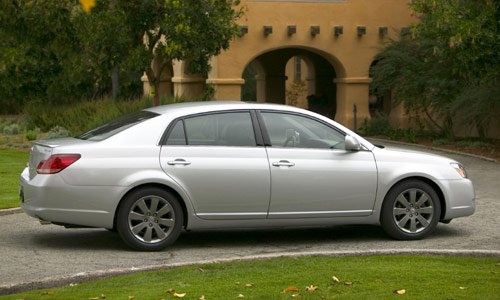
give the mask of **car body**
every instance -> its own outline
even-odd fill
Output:
[[[341,125],[323,116],[301,109],[283,105],[217,101],[185,103],[154,107],[106,124],[76,138],[36,141],[32,147],[29,164],[20,177],[21,206],[26,213],[42,221],[70,227],[99,227],[116,230],[128,245],[138,250],[160,250],[173,243],[183,228],[191,230],[221,228],[261,228],[291,226],[313,226],[343,224],[381,224],[387,233],[396,239],[420,239],[431,233],[439,221],[448,222],[454,218],[472,215],[475,209],[473,186],[462,166],[452,159],[423,153],[382,149]]]

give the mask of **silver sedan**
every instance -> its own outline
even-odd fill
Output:
[[[199,102],[169,105],[147,109],[105,124],[77,137],[36,142],[31,150],[29,165],[22,173],[20,179],[21,206],[27,214],[43,222],[70,227],[99,227],[117,231],[125,243],[134,249],[150,251],[160,250],[175,242],[183,228],[191,230],[215,228],[262,228],[292,226],[316,226],[342,224],[380,224],[389,236],[398,239],[420,239],[430,234],[439,222],[448,223],[454,218],[472,215],[475,209],[473,185],[461,163],[448,158],[415,152],[391,151],[375,145],[334,121],[317,114],[294,107],[268,104],[252,104],[240,102]]]

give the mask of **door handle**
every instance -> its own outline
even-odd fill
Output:
[[[273,162],[272,165],[278,167],[283,166],[290,167],[295,166],[295,163],[290,162],[287,160],[281,160],[278,162]]]
[[[189,165],[192,163],[183,159],[176,159],[173,161],[168,161],[167,164],[170,165]]]

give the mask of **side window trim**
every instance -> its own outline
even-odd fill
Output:
[[[249,113],[251,120],[256,143],[256,147],[261,147],[265,145],[263,138],[263,132],[260,127],[260,124],[263,124],[263,122],[258,120],[259,117],[255,110],[243,109],[241,110],[226,110],[197,113],[176,118],[169,124],[162,137],[160,141],[160,146],[167,146],[167,141],[173,129],[177,124],[177,122],[183,122],[184,135],[186,143],[187,144],[183,146],[202,146],[200,145],[189,145],[188,135],[187,135],[185,123],[185,119],[190,118],[201,116],[230,113],[240,113],[245,112]],[[168,145],[171,146],[179,146],[177,145]],[[236,145],[232,147],[237,147]]]
[[[272,146],[269,135],[262,116],[261,113],[276,113],[292,115],[307,118],[314,121],[318,122],[339,133],[345,136],[348,134],[345,132],[317,118],[299,113],[287,111],[273,110],[258,110],[256,111],[260,126],[262,130],[262,137],[263,135],[265,145],[269,147],[273,147]]]

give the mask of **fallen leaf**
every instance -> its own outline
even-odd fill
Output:
[[[173,295],[174,297],[178,298],[182,298],[187,294],[185,293],[179,294],[174,292]]]
[[[239,298],[244,298],[244,295],[242,294],[240,294],[236,297]]]
[[[132,296],[129,296],[128,299],[134,299],[136,297]]]
[[[235,282],[236,285],[240,285],[240,282]]]
[[[404,289],[400,289],[402,290],[394,290],[393,293],[395,294],[402,295],[406,293],[406,290]]]
[[[175,292],[175,290],[171,289],[169,289],[165,292],[167,293],[174,294]]]
[[[196,269],[200,272],[205,272],[205,270],[201,268]]]
[[[88,300],[99,300],[99,298],[97,297],[93,297],[95,298],[88,298]]]
[[[296,298],[297,298],[301,295],[297,294],[292,294],[291,297]]]
[[[76,283],[70,283],[69,286],[72,287],[79,285]]]
[[[203,294],[199,299],[200,300],[205,300],[205,298]]]
[[[467,287],[459,287],[460,290],[466,290],[469,288]]]
[[[500,266],[500,263],[496,263],[495,266]]]
[[[311,286],[305,288],[306,290],[306,291],[310,292],[314,292],[318,287],[319,286],[315,286],[311,285]]]
[[[336,276],[332,276],[332,278],[333,282],[338,283],[340,282],[338,278]]]
[[[350,286],[353,285],[353,282],[344,282],[344,285]]]
[[[491,271],[492,274],[497,274],[499,273],[495,271]]]
[[[254,285],[254,283],[248,283],[244,285],[247,287],[253,287]]]
[[[107,297],[103,294],[101,294],[100,297],[101,299],[105,299]]]
[[[89,13],[92,8],[95,7],[95,0],[81,0],[79,1],[83,9],[86,13]]]
[[[298,293],[299,289],[297,287],[293,286],[290,286],[284,289],[284,291],[285,293],[291,291],[297,291]]]
[[[52,295],[53,293],[53,291],[45,291],[40,294],[42,295]]]

